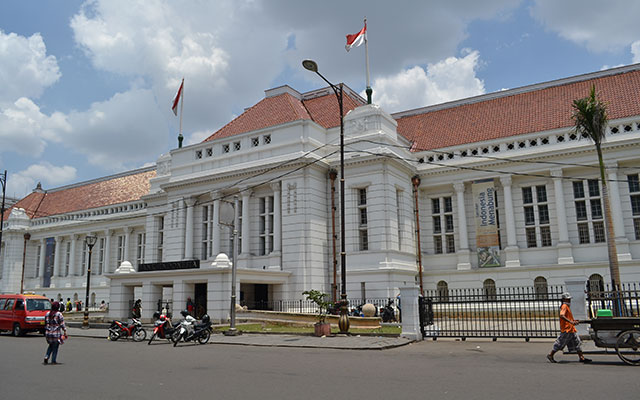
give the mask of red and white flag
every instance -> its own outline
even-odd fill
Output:
[[[346,40],[347,40],[345,48],[347,52],[353,47],[357,47],[361,45],[366,39],[366,21],[365,24],[363,28],[358,33],[350,35],[346,35]]]
[[[183,88],[184,82],[184,77],[181,84],[173,101],[172,106],[172,110],[177,117],[177,115],[179,102],[182,95]]]

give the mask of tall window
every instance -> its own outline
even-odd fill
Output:
[[[138,266],[144,262],[145,252],[145,248],[146,234],[147,233],[143,232],[137,234],[136,258],[137,264]]]
[[[212,256],[213,236],[213,205],[205,205],[201,208],[203,209],[202,230],[202,260],[205,260]]]
[[[525,228],[527,247],[531,248],[536,247],[546,247],[552,245],[551,238],[548,204],[547,203],[547,194],[545,184],[533,187],[523,187],[522,191],[524,208]]]
[[[543,276],[539,276],[535,278],[534,283],[534,289],[536,297],[536,298],[541,299],[547,299],[548,297],[548,284],[546,278],[542,277]]]
[[[398,245],[398,250],[402,250],[404,224],[403,226],[403,218],[402,209],[403,211],[402,202],[402,191],[398,189],[396,191],[396,209],[397,213]]]
[[[434,254],[451,253],[455,253],[454,227],[454,223],[451,197],[443,197],[441,198],[432,198],[432,210],[433,230]]]
[[[627,177],[633,218],[633,222],[635,238],[636,240],[640,240],[640,182],[638,174],[627,175]]]
[[[573,186],[579,242],[581,244],[605,242],[605,235],[599,183],[598,179],[591,179],[586,181],[574,181]]]
[[[116,262],[118,266],[120,266],[124,260],[125,241],[125,237],[124,235],[121,235],[117,236],[117,251]]]
[[[259,255],[267,255],[273,251],[273,245],[274,241],[273,237],[274,209],[274,196],[259,197]]]
[[[367,188],[358,189],[358,201],[357,205],[358,213],[358,220],[359,242],[359,250],[364,251],[368,250],[368,229],[367,206]]]
[[[81,266],[82,264],[81,270],[81,274],[79,275],[84,276],[85,272],[88,266],[87,261],[88,263],[88,250],[86,245],[84,241],[82,243],[82,259]]]
[[[105,272],[105,268],[104,264],[105,260],[105,248],[106,240],[104,237],[100,237],[102,238],[99,238],[98,249],[98,274],[101,275]]]
[[[442,280],[437,283],[437,295],[439,300],[442,301],[448,301],[449,293],[448,284],[446,281]]]
[[[65,251],[65,264],[64,269],[63,276],[69,276],[70,263],[71,257],[71,242],[67,242],[66,244]]]
[[[483,288],[485,296],[487,300],[496,300],[497,298],[497,294],[495,281],[492,279],[486,279],[483,283]]]
[[[157,262],[162,262],[163,260],[163,256],[164,234],[164,222],[165,218],[163,217],[158,217],[157,220],[158,231],[157,254]]]

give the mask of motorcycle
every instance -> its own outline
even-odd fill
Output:
[[[176,329],[171,323],[170,319],[164,315],[159,313],[155,313],[153,317],[157,320],[154,323],[154,330],[148,342],[149,346],[156,337],[166,339],[169,341],[171,341],[172,336]]]
[[[132,337],[134,341],[139,342],[145,340],[146,336],[146,332],[138,318],[132,318],[132,322],[130,324],[128,323],[116,320],[112,321],[111,325],[109,329],[108,339],[112,341],[116,341],[121,338],[125,338]]]
[[[196,341],[201,344],[205,344],[209,341],[211,333],[211,328],[212,324],[208,315],[204,315],[201,322],[197,322],[197,320],[191,316],[187,314],[177,329],[179,333],[172,335],[173,345],[175,348],[180,340],[184,340],[185,342]]]
[[[392,299],[389,299],[389,300],[386,306],[380,309],[380,315],[382,319],[382,322],[392,322],[396,321],[395,310]]]

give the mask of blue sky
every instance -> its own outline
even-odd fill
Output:
[[[29,193],[39,181],[48,189],[144,166],[177,146],[178,119],[172,113],[169,105],[181,79],[185,77],[184,128],[187,145],[201,141],[264,96],[264,90],[286,84],[301,92],[318,88],[324,83],[301,67],[301,59],[316,59],[324,76],[337,83],[342,81],[361,93],[365,87],[364,47],[344,52],[345,34],[358,32],[367,15],[373,101],[391,113],[467,97],[640,62],[640,2],[615,0],[514,0],[358,1],[219,0],[215,1],[111,0],[26,0],[0,2],[0,115],[0,170],[8,170],[7,195],[20,197]]]

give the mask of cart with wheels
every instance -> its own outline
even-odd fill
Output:
[[[614,349],[621,360],[627,364],[636,366],[640,366],[640,318],[634,317],[599,317],[586,322],[592,326],[589,331],[592,339],[597,347],[601,348]]]

